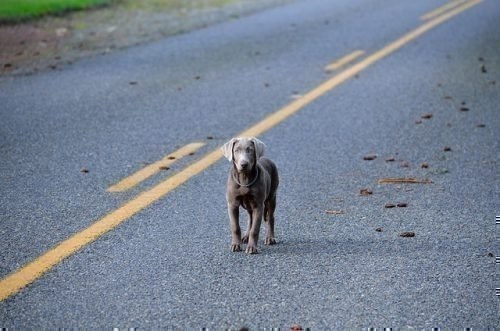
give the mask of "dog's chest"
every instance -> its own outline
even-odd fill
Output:
[[[240,198],[240,204],[244,209],[249,210],[256,208],[256,204],[255,199],[250,193],[247,193]]]

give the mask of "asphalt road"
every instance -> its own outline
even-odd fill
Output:
[[[276,228],[278,245],[268,247],[260,244],[257,256],[230,252],[230,236],[225,200],[225,184],[230,163],[218,158],[124,219],[119,225],[43,272],[40,276],[0,302],[0,328],[96,328],[127,327],[189,329],[286,328],[295,323],[317,330],[362,327],[426,328],[447,327],[500,328],[499,301],[494,289],[500,287],[494,259],[499,253],[494,217],[500,214],[499,195],[500,62],[500,2],[484,0],[457,14],[390,50],[387,46],[437,18],[420,18],[447,2],[441,1],[306,0],[301,1],[161,41],[81,61],[69,67],[30,76],[5,78],[0,82],[0,276],[5,279],[53,247],[111,214],[150,188],[180,174],[230,139],[286,106],[308,99],[298,111],[258,134],[280,171]],[[125,192],[108,192],[109,187],[138,170],[195,141],[205,145]],[[324,67],[359,49],[364,53],[340,69],[327,72]],[[310,92],[354,67],[356,71],[310,100]],[[410,178],[433,183],[382,184],[380,178]],[[372,190],[371,196],[360,195],[361,188]],[[403,204],[407,207],[384,208],[387,204]],[[401,232],[413,232],[415,237],[401,237]],[[376,154],[375,160],[363,160],[367,154]]]

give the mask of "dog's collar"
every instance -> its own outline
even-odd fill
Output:
[[[236,183],[237,184],[242,187],[249,187],[253,185],[257,180],[259,175],[259,168],[260,167],[256,166],[256,173],[255,177],[250,183],[246,184],[241,184],[238,180],[234,173],[233,174],[233,179]]]

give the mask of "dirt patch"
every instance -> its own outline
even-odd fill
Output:
[[[130,0],[118,2],[111,6],[88,11],[76,12],[57,17],[49,17],[30,22],[10,25],[0,25],[0,75],[30,74],[41,70],[54,69],[70,64],[81,58],[101,54],[193,30],[226,20],[232,19],[274,6],[291,2],[295,0],[185,0],[181,1],[163,0],[135,1]]]

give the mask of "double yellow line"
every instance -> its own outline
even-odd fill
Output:
[[[119,208],[113,211],[84,230],[75,234],[57,245],[36,259],[6,277],[0,281],[0,300],[4,300],[13,295],[40,277],[61,261],[116,227],[140,211],[149,206],[176,188],[212,165],[222,158],[222,153],[220,149],[216,149],[179,172],[129,201]],[[417,28],[353,65],[340,72],[320,85],[284,107],[266,117],[262,120],[239,134],[241,136],[258,136],[272,128],[339,85],[353,77],[363,70],[398,50],[413,40],[464,11],[480,3],[483,0],[463,1],[458,5],[430,19]]]
[[[192,154],[205,145],[205,143],[197,142],[187,145],[164,157],[164,158],[145,167],[133,174],[123,179],[117,183],[109,187],[107,191],[110,192],[122,192],[128,190],[154,175],[162,170],[168,170],[171,165],[178,160],[188,155]]]
[[[420,17],[420,19],[424,21],[432,19],[446,12],[458,7],[459,6],[467,2],[469,2],[469,0],[454,0],[438,8],[427,13]]]
[[[361,50],[357,50],[353,52],[337,60],[336,60],[329,65],[325,67],[325,71],[328,72],[332,72],[341,68],[358,58],[365,54],[365,51]]]

